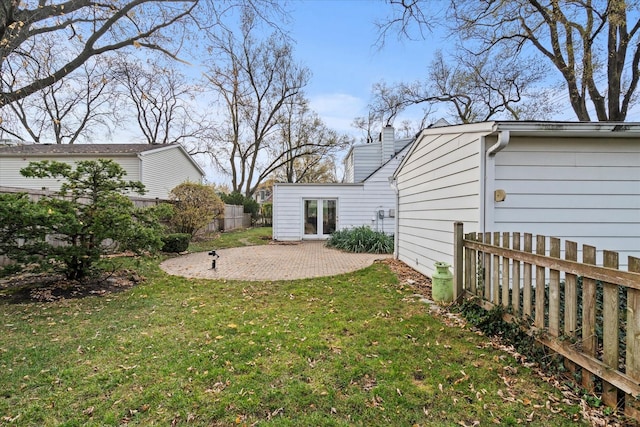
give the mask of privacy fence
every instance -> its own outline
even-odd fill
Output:
[[[619,253],[603,250],[603,266],[596,265],[596,247],[565,241],[563,246],[560,239],[526,233],[464,233],[462,222],[454,226],[454,297],[458,300],[465,298],[476,298],[479,304],[488,309],[500,306],[505,310],[505,319],[517,322],[545,346],[563,356],[568,367],[581,377],[582,385],[586,390],[600,394],[603,402],[608,406],[623,408],[627,415],[640,420],[640,322],[640,258],[628,257],[628,271],[619,270]]]
[[[201,232],[207,233],[219,231],[231,231],[231,230],[247,228],[251,227],[251,213],[244,213],[244,207],[241,205],[231,205],[225,204],[225,209],[224,218],[216,219],[207,225]]]

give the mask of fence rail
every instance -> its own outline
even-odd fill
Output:
[[[529,325],[528,330],[541,343],[564,357],[570,370],[580,370],[583,387],[592,392],[599,391],[603,401],[607,406],[623,408],[626,414],[640,420],[640,357],[640,258],[628,257],[628,271],[619,270],[618,252],[603,251],[603,266],[596,265],[596,247],[582,244],[582,261],[578,261],[578,243],[565,240],[563,252],[560,239],[527,233],[464,233],[462,222],[454,224],[454,298],[476,297],[484,308],[500,306],[505,309],[505,319]]]

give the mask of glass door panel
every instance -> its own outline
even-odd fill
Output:
[[[323,220],[322,225],[323,235],[328,235],[332,233],[336,230],[337,205],[336,200],[323,200],[323,207],[322,214]]]
[[[304,200],[304,235],[318,235],[318,200]]]

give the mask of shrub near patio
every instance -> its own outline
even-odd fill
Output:
[[[30,426],[85,425],[275,425],[282,426],[315,425],[336,426],[359,425],[486,425],[491,424],[572,425],[579,420],[579,408],[561,403],[562,395],[515,362],[512,357],[491,348],[485,338],[463,328],[448,325],[429,314],[429,309],[414,296],[415,289],[399,283],[385,264],[376,264],[357,272],[335,277],[279,282],[244,282],[192,280],[169,276],[159,271],[157,260],[145,258],[126,261],[148,280],[125,293],[48,303],[12,304],[0,303],[1,328],[4,338],[0,345],[0,424]]]
[[[393,252],[394,242],[393,236],[388,235],[382,232],[376,231],[367,226],[361,226],[353,228],[335,231],[328,239],[326,245],[331,247],[349,252],[360,253],[366,253],[389,254]]]

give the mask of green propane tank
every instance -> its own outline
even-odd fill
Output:
[[[436,262],[435,264],[436,270],[432,277],[432,297],[437,302],[443,302],[447,303],[453,301],[453,276],[449,269],[450,265],[444,262]]]

